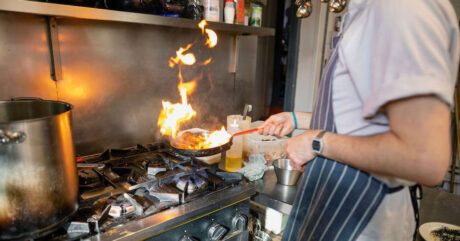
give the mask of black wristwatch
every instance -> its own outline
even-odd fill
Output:
[[[321,155],[324,148],[323,141],[322,139],[324,135],[327,131],[323,130],[313,139],[312,144],[312,149],[317,155]]]

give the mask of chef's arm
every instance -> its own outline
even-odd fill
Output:
[[[424,185],[431,186],[439,184],[445,176],[450,160],[451,150],[450,127],[450,108],[443,102],[433,96],[421,96],[399,100],[387,104],[384,109],[389,119],[390,131],[374,135],[361,137],[340,135],[327,132],[323,139],[324,143],[323,155],[331,159],[342,162],[368,172],[407,179]]]
[[[311,117],[311,113],[305,112],[298,112],[298,111],[293,114],[293,112],[284,112],[273,115],[268,118],[259,128],[259,133],[265,135],[280,136],[284,136],[293,132],[295,128],[295,124],[297,121],[297,129],[305,129],[309,128],[310,124]]]
[[[297,121],[298,125],[298,129],[308,129],[310,126],[311,119],[312,113],[310,112],[302,112],[296,111],[295,114]]]

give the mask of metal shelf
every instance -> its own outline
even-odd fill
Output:
[[[110,10],[76,6],[59,4],[24,0],[9,0],[7,1],[0,1],[0,11],[23,13],[50,16],[95,20],[143,24],[180,28],[196,28],[198,21],[189,19],[168,17],[147,14]],[[244,34],[262,36],[275,36],[275,29],[262,27],[253,27],[241,25],[213,22],[209,22],[209,27],[217,31],[228,32],[236,34]]]

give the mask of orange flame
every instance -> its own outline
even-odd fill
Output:
[[[184,103],[185,102],[187,102],[187,96],[191,94],[195,90],[196,86],[196,81],[189,81],[191,82],[183,83],[184,82],[179,83],[178,87],[180,94],[181,92],[181,91],[185,90],[186,94],[184,97],[181,93],[181,97]],[[184,100],[185,97],[185,101]]]
[[[214,31],[210,29],[206,29],[207,36],[207,40],[206,45],[207,45],[211,48],[214,48],[217,44],[217,35]]]
[[[221,129],[213,132],[209,133],[205,130],[197,128],[190,129],[188,130],[182,131],[178,134],[177,138],[174,139],[172,143],[175,147],[182,149],[207,149],[220,146],[228,143],[231,136],[225,129],[223,126]],[[205,131],[206,133],[202,132]]]
[[[206,140],[202,149],[205,149],[214,147],[226,144],[229,140],[231,137],[231,135],[226,131],[224,127],[223,126],[220,130],[212,132],[209,136],[207,136]]]
[[[189,53],[184,55],[183,53],[188,50],[193,46],[193,44],[189,44],[184,48],[179,48],[178,52],[177,50],[176,53],[176,57],[171,57],[169,62],[169,66],[172,68],[177,64],[182,63],[180,64],[191,65],[195,64],[196,60],[196,59],[193,53]]]
[[[187,89],[184,87],[180,87],[181,103],[172,104],[171,102],[167,101],[162,101],[163,109],[160,114],[158,122],[158,126],[160,127],[160,134],[165,135],[175,138],[177,134],[179,128],[182,123],[189,121],[192,117],[196,116],[196,111],[194,111],[191,105],[187,101]]]
[[[209,64],[210,62],[211,64],[212,58],[210,58],[206,60],[200,65],[203,65],[204,66]]]
[[[198,25],[201,30],[202,30],[202,34],[207,34],[207,38],[206,45],[210,48],[214,48],[217,44],[217,42],[218,38],[216,32],[211,29],[206,28],[207,24],[208,25],[206,21],[204,20],[202,20]]]
[[[227,132],[223,126],[221,130],[214,131],[206,135],[196,135],[189,133],[178,135],[181,124],[185,123],[193,118],[197,113],[188,102],[187,97],[189,95],[195,90],[197,81],[195,80],[184,82],[182,74],[182,65],[195,65],[196,59],[193,53],[184,53],[187,51],[194,45],[189,43],[185,48],[180,48],[176,52],[176,57],[171,57],[169,61],[169,66],[172,68],[178,65],[179,72],[178,75],[179,81],[178,88],[181,98],[181,102],[174,104],[168,101],[162,101],[163,108],[158,119],[158,125],[160,128],[160,132],[162,135],[169,136],[173,139],[175,143],[178,143],[178,147],[188,149],[206,149],[222,145],[230,141],[231,135]],[[201,29],[204,35],[206,32],[207,42],[204,44],[210,48],[217,46],[217,35],[213,30],[206,28],[207,22],[203,20],[198,25]],[[199,65],[206,65],[213,61],[211,57]]]
[[[198,25],[201,30],[202,30],[202,34],[204,34],[205,30],[205,28],[207,25],[207,24],[206,20],[202,20]]]

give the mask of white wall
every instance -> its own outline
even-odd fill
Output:
[[[295,111],[300,111],[311,112],[313,109],[313,104],[316,86],[316,84],[320,77],[321,70],[323,42],[327,11],[327,4],[321,4],[319,0],[313,0],[313,10],[310,16],[301,20],[300,41],[299,47],[298,64],[295,100],[295,105],[294,107]]]

